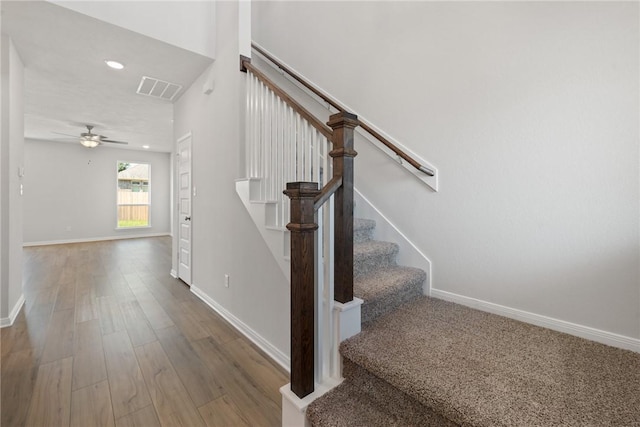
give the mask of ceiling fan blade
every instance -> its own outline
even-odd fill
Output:
[[[128,142],[118,141],[105,139],[101,139],[101,142],[111,143],[122,144],[128,145]]]
[[[56,132],[51,132],[55,134],[67,136],[76,138],[76,139],[80,137],[78,135],[74,135],[62,133]]]
[[[49,140],[57,142],[72,142],[76,143],[78,142],[78,138],[76,137],[72,137],[74,138],[50,138]]]

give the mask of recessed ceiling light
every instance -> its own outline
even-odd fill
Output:
[[[121,63],[117,61],[111,60],[105,60],[105,63],[110,67],[114,69],[120,70],[124,68],[124,65]]]
[[[150,147],[149,145],[143,145],[142,148],[147,149],[151,148]]]

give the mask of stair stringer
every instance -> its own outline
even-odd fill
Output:
[[[399,247],[399,251],[397,257],[398,264],[415,267],[424,270],[427,276],[423,286],[423,294],[430,296],[431,292],[432,264],[429,258],[404,234],[385,216],[365,197],[354,187],[354,199],[355,205],[354,212],[354,217],[365,218],[371,219],[376,221],[375,236],[376,240],[392,242],[396,243]]]
[[[260,178],[247,178],[236,180],[236,191],[277,263],[288,281],[290,280],[290,258],[289,231],[284,228],[269,225],[268,219],[271,215],[270,209],[275,208],[276,202],[257,200],[254,196],[255,190],[252,192],[252,187],[256,188],[261,180]]]

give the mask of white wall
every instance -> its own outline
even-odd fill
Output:
[[[185,93],[174,106],[174,135],[176,140],[191,130],[193,137],[193,166],[192,179],[198,195],[192,198],[192,225],[193,233],[192,282],[195,287],[249,328],[258,337],[285,354],[289,354],[289,286],[235,191],[235,179],[240,177],[241,115],[244,108],[244,74],[239,71],[238,2],[219,2],[217,6],[217,61]],[[201,88],[211,72],[216,82],[213,93],[204,96]],[[224,274],[230,274],[230,287],[224,288]]]
[[[24,66],[11,40],[3,35],[0,42],[0,57],[2,98],[1,105],[0,182],[1,193],[0,215],[0,325],[5,326],[10,323],[20,307],[22,299],[22,217],[23,201],[21,195],[22,180],[18,173],[20,166],[24,164],[23,156],[24,122],[23,94],[24,82]]]
[[[215,59],[215,35],[211,30],[215,20],[215,8],[216,2],[212,1],[50,1],[53,3],[98,19],[200,54]]]
[[[101,146],[94,149],[85,148],[79,144],[59,143],[47,141],[25,140],[24,244],[76,241],[149,235],[170,234],[170,194],[170,154],[154,152],[121,149]],[[117,222],[116,195],[117,161],[151,163],[151,209],[150,216],[151,228],[116,229]]]
[[[436,194],[376,150],[357,141],[356,186],[429,256],[433,264],[433,287],[439,290],[634,338],[640,338],[640,243],[638,97],[639,54],[638,3],[615,2],[257,2],[253,4],[253,39],[397,140],[440,168],[440,191]]]

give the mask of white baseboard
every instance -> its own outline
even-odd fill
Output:
[[[59,240],[44,241],[32,242],[24,242],[23,247],[37,246],[52,245],[62,244],[77,243],[82,243],[115,240],[130,239],[152,237],[170,236],[171,235],[168,231],[163,233],[156,233],[138,234],[134,235],[130,234],[119,236],[96,237],[90,238],[71,239]]]
[[[11,311],[8,317],[4,318],[0,318],[0,328],[12,326],[16,318],[25,302],[24,294],[21,294],[18,300]]]
[[[275,347],[268,341],[255,331],[211,298],[196,286],[192,284],[190,288],[193,293],[204,302],[225,319],[241,333],[256,345],[284,369],[290,373],[290,358],[285,354]]]
[[[633,351],[640,353],[640,339],[633,338],[561,320],[504,306],[486,301],[476,299],[437,289],[431,289],[431,296],[437,298],[449,301],[495,314],[543,327],[583,338],[615,347]]]
[[[178,275],[176,270],[175,269],[171,269],[170,272],[171,277],[175,278],[176,280],[178,277]]]

